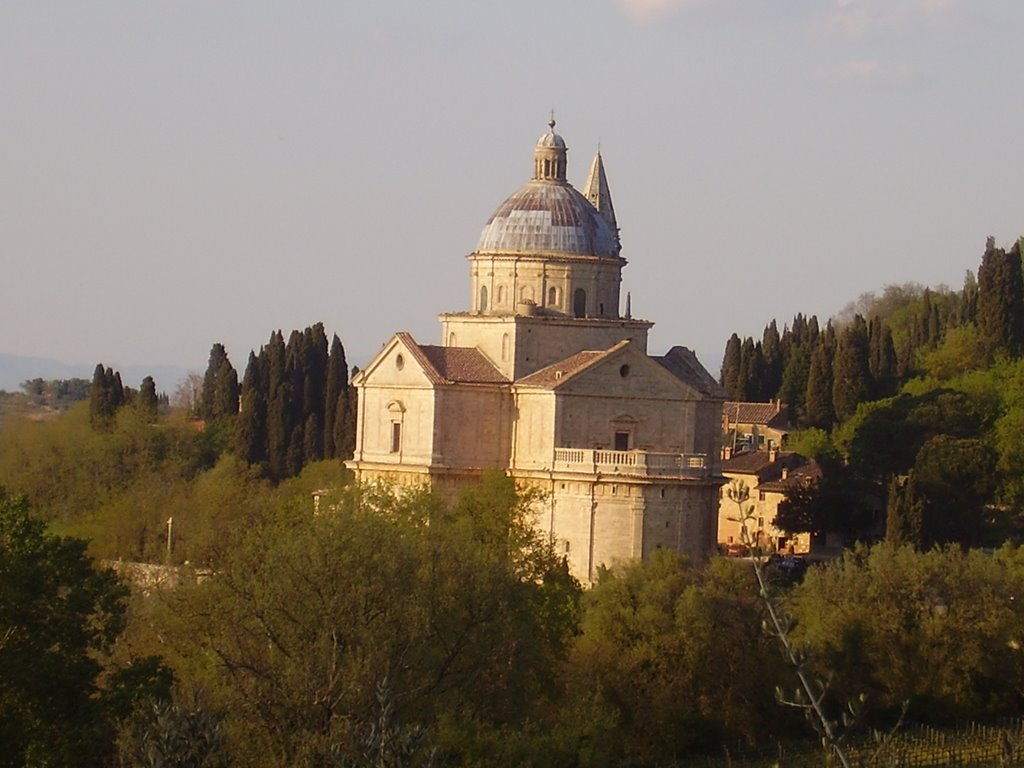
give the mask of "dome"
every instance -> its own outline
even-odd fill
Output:
[[[565,253],[617,259],[620,249],[614,219],[603,215],[593,203],[566,182],[567,147],[562,137],[555,132],[554,118],[548,123],[550,130],[541,135],[534,148],[534,175],[532,180],[505,200],[487,221],[477,246],[476,253],[546,254]]]
[[[585,197],[568,184],[548,181],[532,181],[508,197],[493,213],[484,227],[476,249],[477,253],[566,253],[617,259],[619,247],[614,234],[605,220]]]
[[[566,145],[562,137],[555,132],[556,122],[552,114],[552,119],[548,122],[549,130],[540,136],[536,144],[536,149],[555,149],[566,150]]]
[[[566,145],[563,138],[552,129],[541,135],[537,142],[536,146],[539,148],[552,148],[565,149]]]

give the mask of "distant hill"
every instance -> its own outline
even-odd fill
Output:
[[[97,360],[91,364],[72,364],[46,358],[28,357],[0,353],[0,390],[11,392],[21,391],[21,385],[24,381],[36,378],[49,379],[83,378],[91,381]],[[124,384],[136,388],[145,376],[150,375],[154,378],[158,391],[173,394],[177,385],[189,372],[185,369],[177,366],[159,365],[121,365],[111,361],[101,361],[120,372]]]

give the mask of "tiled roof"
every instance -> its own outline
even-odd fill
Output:
[[[778,401],[765,403],[761,402],[746,402],[726,401],[723,405],[723,415],[729,419],[730,423],[767,425],[784,429],[788,428],[788,406]]]
[[[725,398],[726,392],[703,366],[692,351],[685,347],[675,346],[664,356],[652,358],[685,383],[697,390],[701,394],[717,398]]]
[[[781,476],[777,479],[760,483],[757,489],[772,492],[785,493],[795,486],[809,484],[821,479],[823,473],[819,464],[813,459],[809,459],[803,464],[789,470],[788,477],[782,480]]]
[[[509,383],[508,379],[476,348],[429,346],[422,346],[420,349],[438,372],[446,381],[454,383],[486,383],[490,384]]]
[[[623,341],[606,350],[587,350],[579,352],[563,360],[541,369],[518,380],[517,385],[551,388],[590,367],[630,342]]]
[[[472,383],[493,384],[509,383],[508,379],[476,348],[443,347],[430,345],[419,345],[411,335],[405,332],[399,332],[396,336],[407,346],[432,384]]]
[[[765,482],[781,478],[783,466],[791,473],[808,463],[807,459],[799,454],[793,452],[779,451],[774,462],[769,451],[757,450],[736,455],[722,461],[722,472],[726,474],[739,474],[756,475],[758,479],[758,484],[761,488]]]

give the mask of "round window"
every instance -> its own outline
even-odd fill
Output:
[[[630,366],[623,364],[619,370],[620,376],[624,378],[628,376],[630,372]]]
[[[398,370],[402,370],[404,367],[404,358],[402,354],[398,354],[395,359],[395,365]]]

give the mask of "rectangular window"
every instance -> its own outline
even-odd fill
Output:
[[[614,451],[629,451],[629,444],[630,432],[614,432]]]
[[[390,453],[399,453],[401,449],[401,436],[402,426],[400,422],[392,422],[391,437],[391,442]]]

